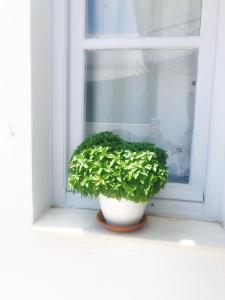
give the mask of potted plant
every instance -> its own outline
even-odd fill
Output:
[[[152,144],[146,142],[142,143],[129,142],[124,140],[117,135],[111,132],[102,132],[88,137],[73,153],[69,163],[68,188],[74,192],[80,192],[82,196],[97,197],[99,198],[102,212],[107,223],[122,226],[127,226],[133,224],[137,224],[142,218],[149,199],[159,192],[166,184],[168,177],[166,161],[168,156],[165,151]]]

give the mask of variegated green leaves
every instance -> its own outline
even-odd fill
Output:
[[[135,143],[127,142],[110,132],[104,132],[92,136],[79,146],[72,156],[69,165],[69,169],[68,186],[71,191],[78,192],[85,196],[97,196],[101,194],[111,198],[115,198],[119,199],[123,198],[137,202],[146,202],[161,189],[165,186],[168,177],[166,163],[167,156],[164,150],[160,149],[149,143]]]

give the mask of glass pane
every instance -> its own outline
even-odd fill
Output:
[[[191,149],[195,101],[195,87],[198,50],[165,50],[95,50],[86,52],[86,101],[85,124],[86,135],[107,130],[113,131],[129,141],[147,141],[152,142],[168,151],[169,182],[189,183]]]
[[[199,35],[200,30],[201,12],[201,0],[120,0],[87,0],[87,36],[97,38],[107,38],[115,36],[129,36],[133,37],[142,36],[195,36]]]

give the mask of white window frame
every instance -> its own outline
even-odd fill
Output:
[[[98,208],[97,202],[90,200],[82,200],[78,194],[66,193],[66,168],[69,156],[74,148],[83,140],[84,106],[84,50],[97,49],[130,49],[163,48],[178,49],[195,48],[199,49],[197,96],[195,120],[195,126],[192,145],[193,151],[191,166],[192,166],[190,185],[170,183],[153,201],[154,207],[150,207],[151,213],[164,215],[183,216],[205,219],[214,219],[218,217],[219,211],[219,198],[214,196],[219,193],[215,190],[216,180],[211,171],[213,167],[212,162],[213,150],[212,142],[214,138],[214,145],[219,142],[212,135],[213,126],[211,108],[213,112],[214,101],[213,92],[214,72],[208,72],[203,66],[207,60],[207,70],[214,70],[215,47],[217,32],[217,16],[219,9],[219,0],[202,0],[202,18],[201,35],[197,37],[159,38],[139,38],[100,40],[94,39],[84,39],[85,33],[85,0],[74,1],[64,0],[55,0],[53,4],[53,123],[53,190],[54,200],[53,204],[62,207]],[[210,146],[200,153],[196,150],[201,144]],[[70,135],[69,128],[76,128],[76,134]],[[73,85],[69,84],[72,78]],[[69,118],[70,113],[74,118]],[[70,99],[78,99],[71,102]]]

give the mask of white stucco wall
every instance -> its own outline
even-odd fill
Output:
[[[5,226],[11,226],[30,223],[34,217],[47,208],[50,197],[50,149],[49,145],[50,127],[49,123],[50,101],[50,46],[51,40],[50,36],[51,12],[51,0],[1,0],[0,5],[0,126],[0,182],[1,198],[0,221]],[[31,70],[31,49],[32,51],[32,73]]]
[[[31,0],[31,59],[32,63],[31,68],[32,72],[31,73],[32,83],[31,87],[32,105],[32,154],[33,194],[33,205],[34,219],[37,219],[49,207],[51,199],[51,133],[51,83],[51,68],[52,64],[51,49],[51,26],[52,22],[51,15],[51,0]]]
[[[0,183],[1,197],[0,222],[7,226],[13,226],[19,223],[26,223],[31,221],[31,214],[32,208],[31,201],[32,197],[31,156],[31,87],[30,64],[30,0],[24,0],[20,1],[12,0],[2,0],[0,4],[0,101]]]
[[[218,105],[217,109],[220,113],[217,116],[218,121],[216,121],[220,123],[220,130],[217,130],[218,137],[222,134],[224,137],[225,120],[224,115],[225,117],[224,94],[224,89],[225,67],[225,40],[224,36],[225,28],[225,20],[224,16],[225,6],[225,1],[220,1],[220,9],[219,20],[220,20],[218,28],[218,42],[216,58],[216,74],[217,74],[215,82],[215,93],[214,97],[217,99]],[[219,138],[220,142],[217,148],[218,157],[216,160],[217,165],[215,166],[219,169],[219,163],[225,164],[225,154],[223,150],[225,148],[224,144],[225,142],[224,138]],[[225,175],[222,179],[222,183],[220,184],[222,187],[221,196],[222,194],[221,205],[221,219],[225,228]]]

